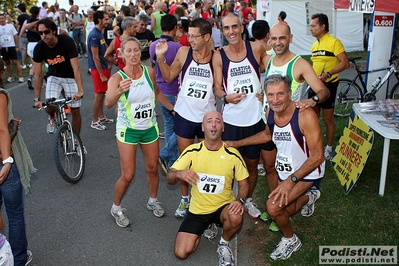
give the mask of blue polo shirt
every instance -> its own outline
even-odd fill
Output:
[[[90,33],[88,37],[88,67],[91,69],[97,69],[94,63],[93,56],[91,49],[91,47],[98,47],[99,51],[99,56],[101,64],[102,69],[108,69],[108,63],[104,56],[104,55],[106,51],[107,47],[103,33],[96,27],[90,32]]]

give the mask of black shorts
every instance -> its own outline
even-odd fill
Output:
[[[2,48],[1,50],[1,54],[3,58],[3,60],[7,61],[10,60],[17,60],[17,55],[16,48],[14,47],[9,47],[5,48]]]
[[[263,144],[261,144],[259,145],[260,149],[268,151],[272,151],[277,148],[276,147],[276,146],[274,142],[272,141],[268,141],[270,142],[267,142]]]
[[[330,95],[328,99],[322,103],[318,104],[321,108],[326,109],[333,109],[335,105],[335,101],[337,92],[338,85],[339,83],[337,79],[336,81],[332,82],[323,82],[325,86],[326,86],[330,93]],[[316,95],[313,90],[310,90],[308,94],[308,98],[310,98]]]
[[[198,235],[198,236],[202,235],[205,230],[207,229],[210,224],[214,223],[221,228],[222,224],[222,223],[220,219],[221,214],[223,210],[229,204],[225,204],[227,205],[224,205],[214,212],[209,214],[200,215],[194,214],[188,211],[187,215],[183,221],[178,231],[179,232],[184,232]]]
[[[177,113],[175,113],[174,122],[174,130],[177,136],[188,139],[195,139],[196,136],[199,139],[204,139],[204,133],[202,130],[202,123],[198,123],[192,122],[184,118]]]
[[[319,191],[320,189],[320,185],[322,178],[314,179],[310,180],[305,178],[305,179],[300,180],[299,182],[313,182],[313,186],[311,187],[314,187],[318,189]],[[283,181],[282,178],[281,180],[279,176],[278,179],[281,183]]]
[[[240,140],[254,135],[260,132],[265,130],[265,124],[262,119],[255,124],[251,126],[246,127],[242,127],[231,125],[227,123],[224,123],[224,131],[222,137],[223,141],[232,140],[230,141]],[[251,146],[245,146],[238,149],[242,156],[251,159],[258,159],[260,156],[260,149],[259,145],[253,145]]]

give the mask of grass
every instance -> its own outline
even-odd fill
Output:
[[[399,198],[398,188],[399,184],[397,161],[399,156],[399,141],[391,141],[387,179],[384,197],[378,196],[383,144],[383,138],[375,132],[375,138],[371,153],[361,175],[353,189],[346,195],[330,163],[326,163],[326,172],[321,185],[321,197],[317,203],[314,215],[308,218],[302,217],[299,213],[292,217],[291,224],[304,245],[286,261],[273,261],[269,257],[282,236],[281,232],[275,233],[268,231],[269,222],[258,221],[252,225],[251,234],[255,241],[263,240],[263,247],[261,247],[263,254],[259,265],[318,265],[319,253],[319,245],[399,245],[399,209],[397,205]],[[269,193],[264,179],[259,179],[255,193],[255,201],[258,205],[263,207]],[[336,130],[335,143],[337,145],[346,122],[346,118],[336,118]]]

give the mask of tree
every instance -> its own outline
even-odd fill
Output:
[[[0,9],[2,13],[10,13],[16,20],[16,18],[19,14],[18,12],[17,5],[21,3],[25,3],[27,7],[26,9],[28,14],[29,8],[37,4],[37,0],[22,0],[24,1],[16,0],[0,0]]]

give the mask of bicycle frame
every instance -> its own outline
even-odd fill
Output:
[[[389,79],[392,74],[395,74],[396,77],[399,82],[399,73],[395,70],[395,66],[391,63],[389,67],[385,67],[373,70],[360,70],[356,62],[356,61],[355,57],[353,60],[349,60],[354,64],[357,74],[355,78],[353,79],[352,84],[356,82],[359,79],[361,85],[363,89],[362,93],[363,97],[367,92],[368,94],[367,86],[364,80],[362,75],[383,71],[387,71],[387,72],[380,82],[379,85],[372,89],[370,92],[374,96],[380,89]]]

